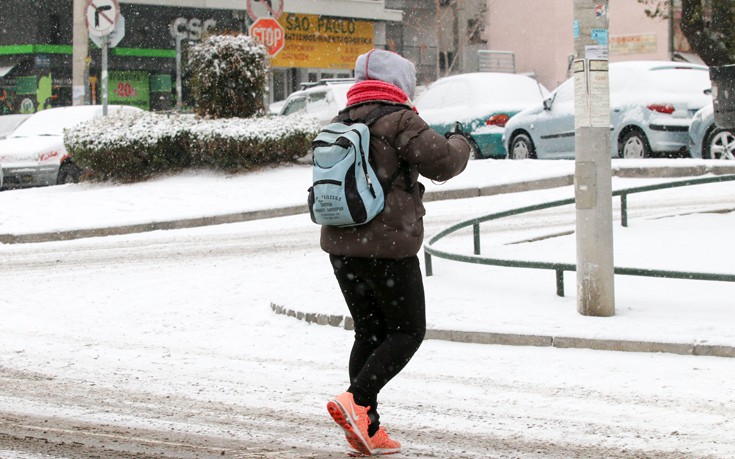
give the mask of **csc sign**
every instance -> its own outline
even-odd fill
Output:
[[[266,47],[270,56],[272,57],[279,53],[285,46],[285,32],[282,26],[274,18],[268,17],[264,17],[255,21],[249,28],[249,33],[252,38]]]
[[[189,39],[187,40],[197,41],[201,39],[203,34],[216,27],[217,22],[213,19],[202,20],[197,18],[188,19],[184,17],[178,17],[171,23],[170,28],[171,35],[175,38],[183,40]]]

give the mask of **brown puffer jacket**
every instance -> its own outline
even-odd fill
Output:
[[[386,184],[400,165],[399,157],[404,160],[404,170],[395,181],[386,196],[384,211],[367,224],[354,227],[323,226],[321,232],[321,248],[328,253],[335,255],[370,258],[398,259],[416,255],[421,247],[424,233],[423,218],[425,211],[422,200],[423,186],[417,183],[419,175],[438,181],[445,181],[461,173],[465,168],[469,158],[470,148],[466,139],[460,135],[454,135],[448,140],[433,130],[412,110],[406,109],[383,116],[371,126],[370,151],[371,162],[382,184]],[[350,119],[362,119],[379,104],[358,105],[349,111]]]

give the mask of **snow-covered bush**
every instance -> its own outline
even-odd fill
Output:
[[[214,119],[203,118],[193,115],[146,113],[134,115],[112,115],[94,120],[64,132],[64,142],[73,161],[85,170],[83,178],[96,180],[137,181],[159,173],[193,167],[204,167],[231,172],[241,171],[262,165],[294,161],[309,154],[311,142],[318,132],[319,124],[315,118],[302,116]]]
[[[266,88],[266,78],[268,65],[266,48],[247,35],[213,35],[190,48],[188,62],[192,76],[190,84],[196,103],[195,112],[201,116],[209,116],[214,118],[247,117],[264,114],[264,96]]]

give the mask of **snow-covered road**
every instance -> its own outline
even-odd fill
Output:
[[[351,335],[346,330],[309,324],[272,313],[269,303],[283,296],[321,297],[335,287],[325,256],[316,246],[318,229],[304,215],[231,225],[62,242],[0,246],[0,457],[33,458],[215,458],[345,458],[346,442],[323,408],[328,398],[344,390]],[[404,458],[692,458],[735,457],[735,359],[566,349],[461,344],[427,340],[406,369],[383,390],[381,415],[387,430],[404,444]],[[464,208],[448,203],[430,203],[429,212],[439,223],[428,222],[432,230],[487,203],[468,199]],[[524,224],[509,226],[511,232]]]

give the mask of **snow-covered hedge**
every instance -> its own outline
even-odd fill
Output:
[[[205,167],[232,172],[246,170],[259,165],[294,161],[308,154],[311,143],[319,128],[318,120],[310,117],[292,116],[278,116],[247,118],[207,119],[192,115],[145,113],[135,115],[112,115],[94,120],[69,130],[65,130],[64,141],[72,160],[85,170],[84,178],[98,180],[137,181],[159,173],[193,167]]]
[[[188,63],[191,75],[190,86],[196,102],[195,110],[197,114],[216,118],[247,117],[264,114],[264,97],[268,67],[268,54],[266,48],[247,35],[212,35],[189,49]]]

